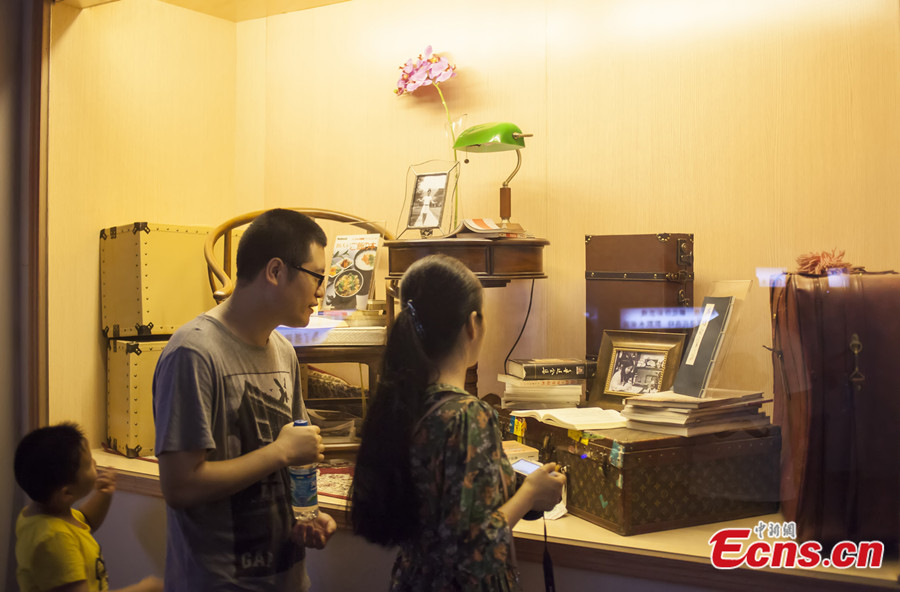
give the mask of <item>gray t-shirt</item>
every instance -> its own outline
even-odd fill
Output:
[[[291,344],[274,330],[264,348],[244,343],[216,319],[203,314],[178,329],[167,344],[155,370],[153,385],[157,456],[166,452],[207,450],[207,461],[219,461],[242,456],[276,440],[281,427],[295,418],[306,417],[301,395],[299,364]],[[166,590],[191,592],[221,590],[272,591],[305,588],[304,550],[289,539],[293,520],[288,473],[285,468],[224,499],[182,509],[167,508]]]

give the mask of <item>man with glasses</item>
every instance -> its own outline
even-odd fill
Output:
[[[307,417],[301,394],[300,368],[292,345],[274,329],[279,325],[305,326],[323,292],[326,235],[314,220],[294,210],[274,209],[257,216],[242,236],[236,255],[237,276],[234,291],[225,302],[179,328],[170,339],[157,365],[153,384],[156,445],[162,491],[167,503],[167,551],[165,581],[166,591],[235,590],[259,591],[308,590],[304,563],[305,547],[322,548],[336,528],[334,520],[322,512],[314,523],[295,524],[290,501],[290,481],[285,467],[321,461],[323,449],[318,427],[294,427],[292,420]]]

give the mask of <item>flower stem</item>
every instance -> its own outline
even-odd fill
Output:
[[[453,158],[454,162],[458,162],[456,149],[453,146],[456,140],[453,124],[445,98],[440,88],[439,83],[435,82],[433,85],[438,93],[446,114],[451,138],[451,147],[453,154]],[[456,228],[458,217],[458,178],[457,182],[454,186],[453,209],[451,231]]]

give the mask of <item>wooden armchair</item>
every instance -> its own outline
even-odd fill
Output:
[[[222,302],[230,296],[234,288],[233,275],[234,271],[233,252],[233,231],[251,222],[266,210],[259,210],[237,216],[226,221],[214,229],[209,235],[204,247],[204,255],[207,263],[210,286],[217,304]],[[316,219],[327,220],[349,224],[362,229],[369,233],[377,233],[382,235],[385,240],[393,240],[394,236],[390,231],[377,223],[359,218],[353,215],[337,211],[318,209],[290,208]],[[221,238],[223,246],[221,263],[215,255],[216,244]]]

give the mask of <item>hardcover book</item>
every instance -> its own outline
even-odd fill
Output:
[[[546,379],[585,378],[585,360],[573,358],[542,358],[540,359],[510,359],[507,363],[507,373],[511,375],[525,380]]]
[[[584,385],[585,381],[584,377],[573,378],[543,379],[532,379],[528,380],[507,374],[498,374],[497,380],[504,383],[508,386],[532,388],[548,386]]]
[[[726,332],[734,298],[728,295],[727,297],[705,297],[703,302],[699,324],[693,331],[683,360],[674,381],[673,390],[677,393],[701,398],[707,387]]]

